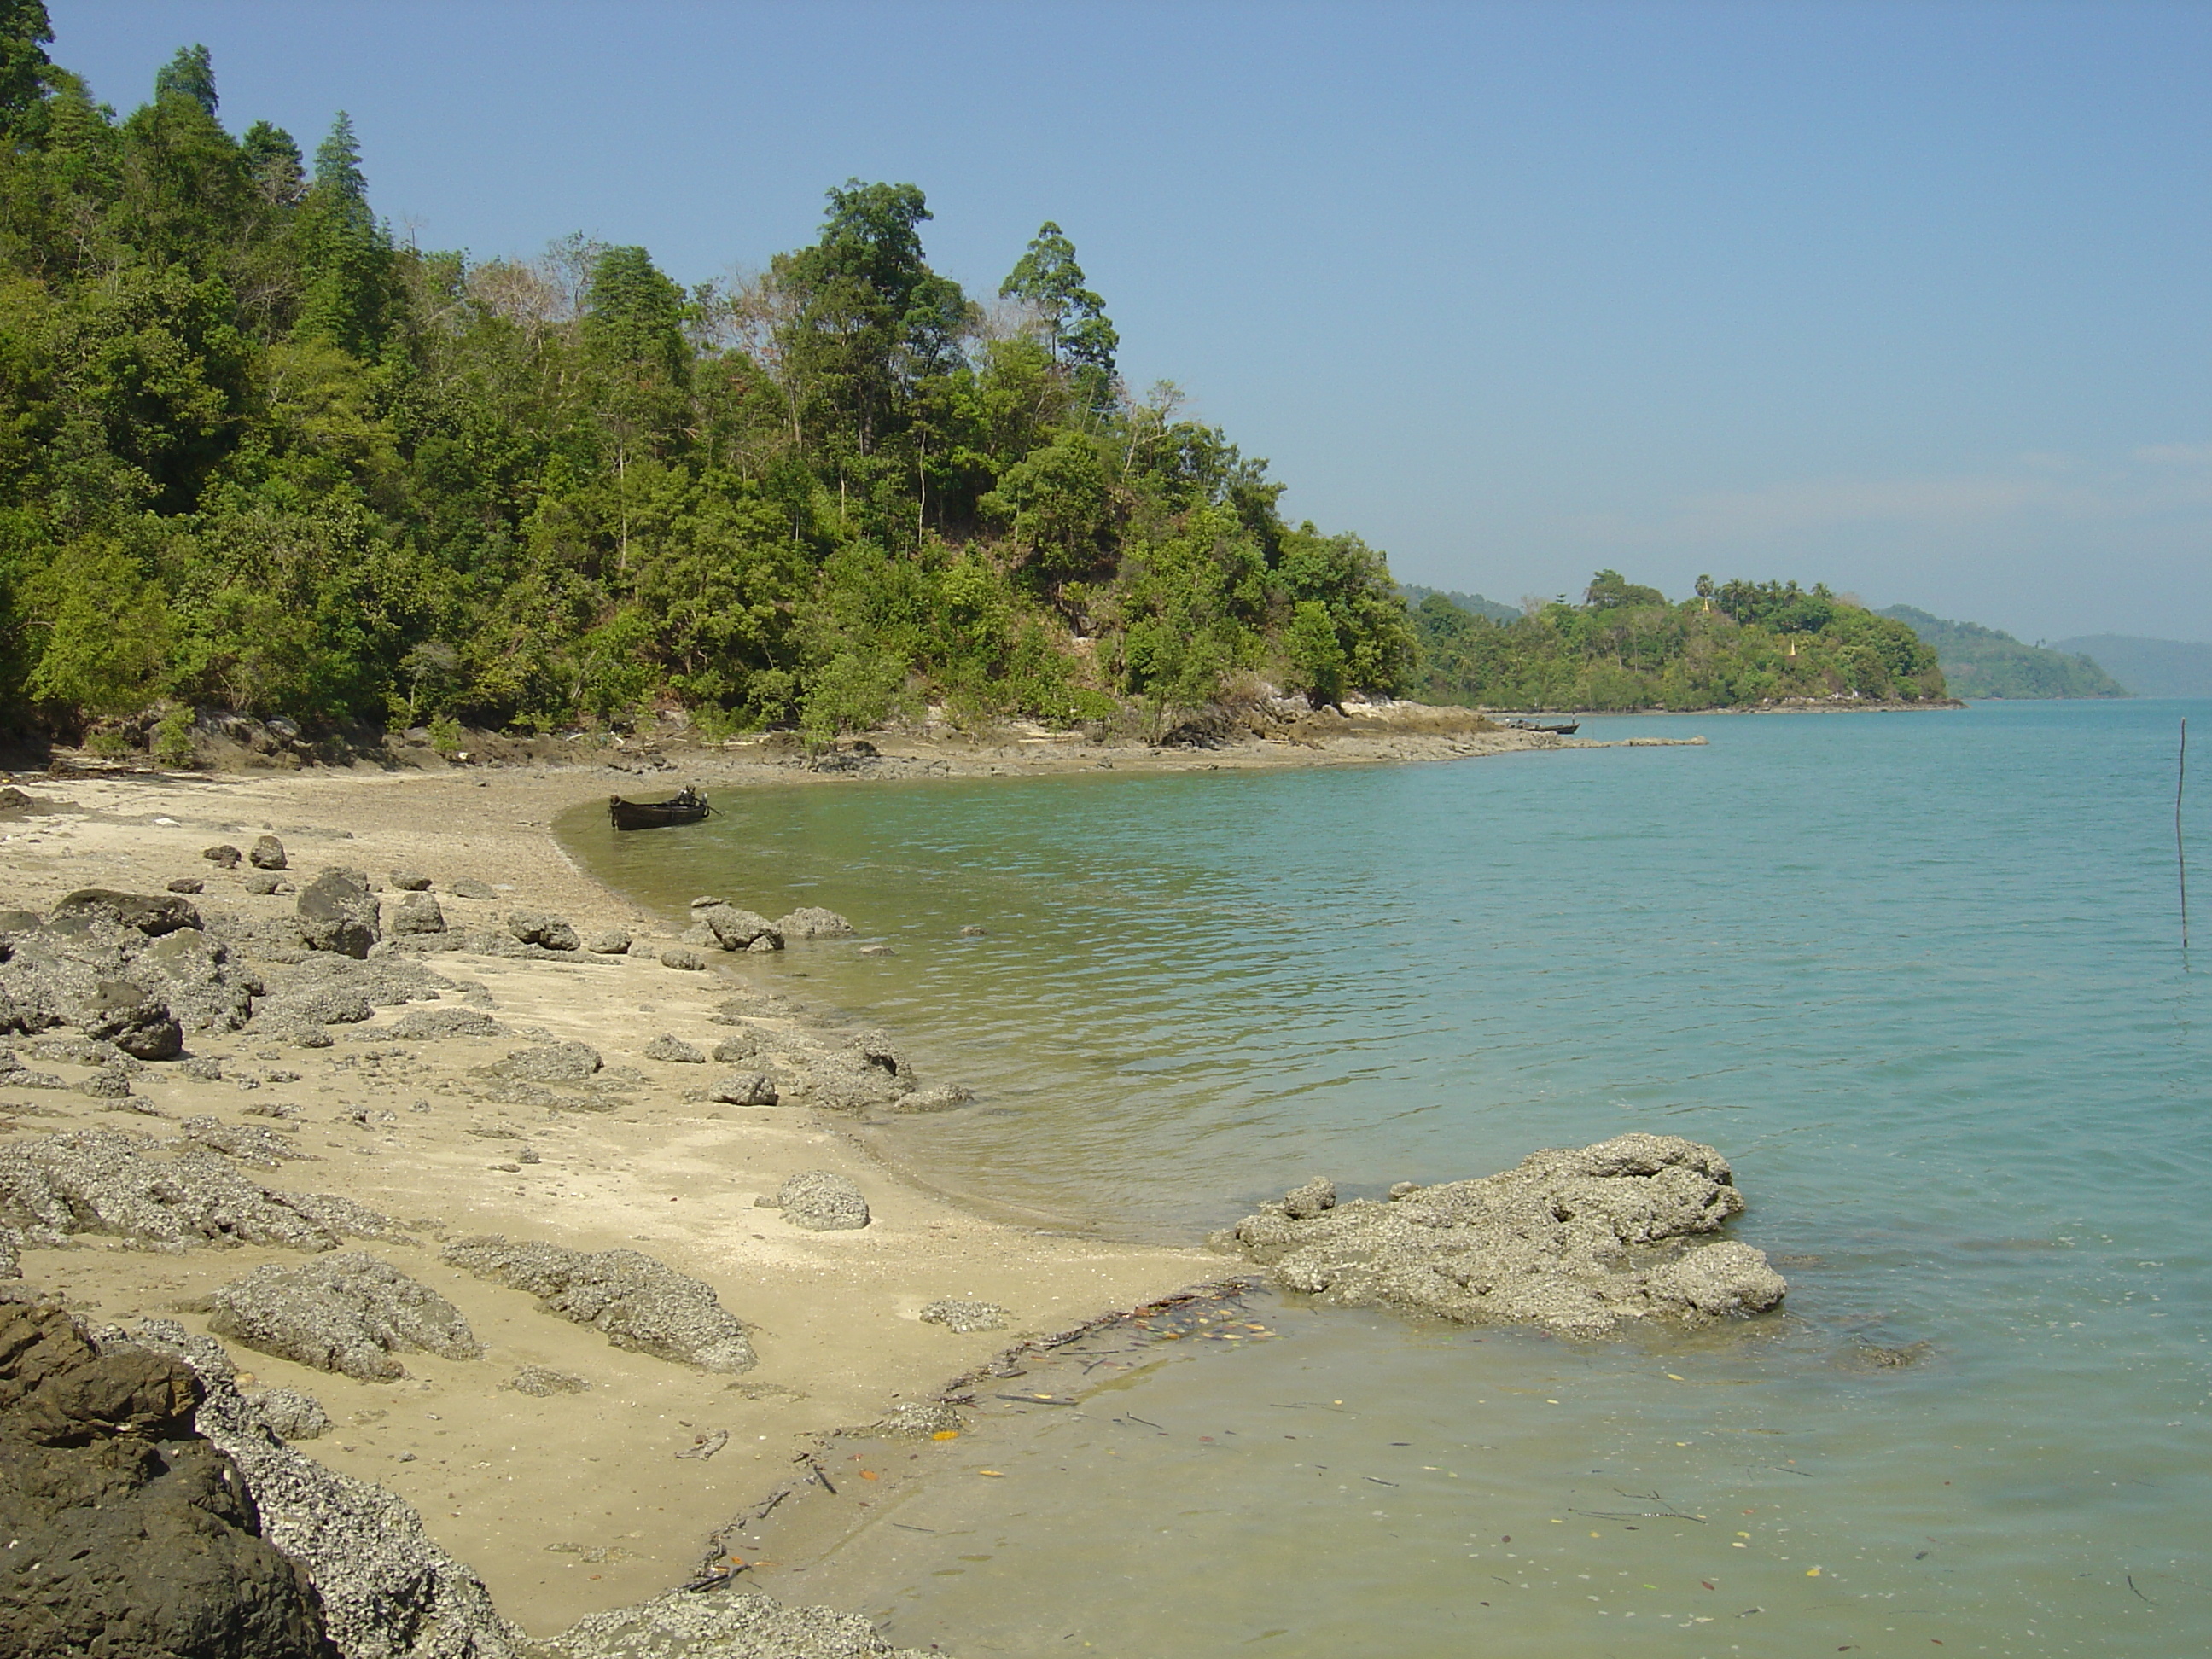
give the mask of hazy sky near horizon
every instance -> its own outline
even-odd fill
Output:
[[[1041,220],[1061,223],[1123,336],[1123,370],[1138,388],[1164,377],[1289,485],[1285,510],[1385,547],[1401,579],[1507,599],[1578,590],[1600,565],[1681,594],[1697,574],[1796,578],[2044,638],[2106,631],[2212,640],[2212,6],[2198,3],[587,3],[583,0],[52,0],[55,58],[127,110],[179,45],[207,43],[231,130],[269,118],[312,149],[339,107],[354,117],[377,208],[422,246],[525,255],[570,230],[648,247],[671,275],[694,283],[811,240],[826,187],[852,176],[915,181],[928,193],[932,262],[987,299]]]

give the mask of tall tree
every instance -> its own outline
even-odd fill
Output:
[[[13,139],[25,118],[37,106],[44,93],[46,73],[52,64],[41,47],[54,39],[50,20],[44,0],[0,0],[0,139]]]
[[[388,325],[397,299],[393,247],[368,204],[357,138],[349,117],[342,110],[316,153],[313,179],[301,205],[296,228],[302,271],[302,297],[295,332],[303,338],[319,339],[360,356],[373,356]]]
[[[173,96],[191,98],[209,117],[216,116],[219,105],[210,52],[203,43],[179,48],[167,64],[156,73],[154,94],[157,101]]]
[[[687,378],[690,355],[684,337],[684,295],[678,285],[658,269],[643,246],[621,246],[605,249],[592,267],[583,320],[585,339],[604,360],[678,386]]]
[[[1120,336],[1104,313],[1103,296],[1088,288],[1073,243],[1056,223],[1045,221],[999,289],[1001,298],[1017,298],[1034,307],[1045,324],[1054,360],[1068,363],[1094,396],[1111,387]]]

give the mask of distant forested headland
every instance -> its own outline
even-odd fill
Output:
[[[2088,654],[2026,644],[2007,633],[1975,623],[1948,621],[1908,605],[1886,607],[1880,614],[1905,623],[1935,648],[1954,693],[1959,696],[2001,699],[2124,698],[2131,693]]]
[[[1698,578],[1694,596],[1678,604],[1608,569],[1595,576],[1579,603],[1535,604],[1511,622],[1473,614],[1432,592],[1413,611],[1420,647],[1416,694],[1431,701],[1494,708],[1602,710],[1698,709],[1804,699],[1917,702],[1943,700],[1948,696],[1935,650],[1906,625],[1816,586]]]
[[[1280,516],[1281,486],[1218,428],[1185,416],[1172,386],[1133,393],[1117,373],[1118,334],[1061,230],[1044,224],[992,295],[978,300],[927,263],[921,189],[855,180],[830,191],[819,237],[743,278],[681,288],[642,249],[569,238],[536,259],[481,258],[402,245],[371,207],[360,148],[343,113],[313,153],[265,121],[228,131],[205,49],[179,51],[142,106],[119,117],[40,50],[52,35],[37,0],[0,0],[0,709],[15,724],[180,758],[201,709],[334,723],[544,731],[681,708],[708,732],[793,725],[818,739],[933,703],[956,719],[1130,720],[1158,732],[1171,715],[1267,683],[1328,702],[1354,689],[1490,703],[1686,708],[1788,696],[1941,696],[1935,658],[1905,629],[1826,593],[1735,582],[1684,606],[1602,575],[1587,599],[1502,624],[1431,599],[1410,613],[1379,550]]]

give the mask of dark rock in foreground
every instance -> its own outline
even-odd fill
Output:
[[[13,1656],[99,1655],[99,1659],[336,1659],[307,1574],[264,1537],[260,1518],[234,1462],[193,1427],[204,1386],[185,1364],[141,1348],[101,1352],[59,1306],[19,1302],[0,1305],[0,1651]]]
[[[460,1240],[442,1251],[441,1261],[471,1273],[535,1295],[544,1310],[600,1330],[614,1346],[725,1374],[747,1371],[757,1362],[743,1322],[721,1307],[712,1287],[629,1249],[586,1253],[538,1241],[514,1241],[495,1235]]]
[[[1422,1188],[1402,1183],[1387,1200],[1338,1201],[1329,1182],[1315,1181],[1212,1238],[1212,1246],[1266,1266],[1278,1285],[1341,1304],[1387,1306],[1471,1322],[1537,1324],[1581,1335],[1601,1335],[1625,1320],[1656,1319],[1696,1323],[1761,1312],[1780,1304],[1788,1287],[1759,1250],[1735,1242],[1696,1244],[1745,1208],[1727,1163],[1716,1150],[1678,1137],[1632,1133],[1578,1149],[1540,1151],[1499,1176]]]

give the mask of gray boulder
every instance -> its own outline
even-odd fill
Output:
[[[204,892],[205,884],[204,879],[196,877],[179,877],[171,878],[165,884],[166,890],[172,894],[181,895],[198,895]]]
[[[286,870],[289,866],[286,851],[281,841],[274,834],[264,834],[258,837],[246,856],[250,863],[258,869],[271,872]]]
[[[750,1031],[738,1031],[720,1039],[711,1051],[711,1059],[722,1063],[732,1063],[754,1056],[761,1051],[757,1037]]]
[[[649,1042],[641,1052],[645,1059],[657,1061],[687,1064],[704,1064],[707,1056],[697,1048],[671,1035],[664,1034]]]
[[[325,1408],[313,1396],[289,1388],[272,1387],[245,1396],[245,1403],[270,1433],[284,1441],[319,1438],[329,1432],[333,1425]]]
[[[773,1079],[764,1073],[732,1073],[709,1085],[706,1092],[708,1099],[725,1103],[741,1105],[774,1105],[778,1103],[779,1095]]]
[[[380,940],[379,910],[365,873],[358,869],[335,866],[324,869],[299,895],[295,907],[301,932],[309,948],[357,959],[367,957],[370,947]]]
[[[1715,1149],[1676,1137],[1631,1133],[1583,1148],[1539,1152],[1499,1176],[1422,1188],[1401,1182],[1387,1200],[1337,1200],[1331,1184],[1318,1179],[1212,1238],[1212,1246],[1267,1267],[1276,1285],[1337,1304],[1393,1307],[1470,1322],[1538,1324],[1577,1335],[1600,1335],[1630,1320],[1698,1323],[1766,1311],[1782,1302],[1788,1286],[1758,1250],[1735,1243],[1698,1244],[1745,1207],[1727,1163]]]
[[[757,1362],[743,1322],[723,1309],[711,1287],[642,1254],[627,1249],[585,1253],[544,1243],[489,1236],[458,1241],[441,1253],[443,1262],[536,1296],[543,1310],[600,1330],[614,1346],[720,1373],[745,1372]]]
[[[250,1347],[313,1367],[370,1381],[392,1381],[407,1375],[395,1352],[425,1352],[455,1359],[477,1359],[482,1352],[461,1313],[445,1298],[377,1257],[349,1250],[291,1267],[270,1264],[215,1291],[210,1328]]]
[[[432,880],[428,876],[411,868],[401,867],[392,870],[389,878],[390,884],[395,890],[404,892],[425,892],[432,887]]]
[[[820,907],[805,906],[795,908],[772,924],[774,930],[787,939],[807,939],[848,936],[856,932],[851,923],[836,912]]]
[[[865,1198],[858,1186],[848,1178],[831,1171],[814,1170],[797,1174],[783,1182],[777,1196],[786,1220],[807,1231],[848,1231],[866,1228],[872,1219]]]
[[[497,899],[497,890],[489,884],[473,878],[465,878],[451,883],[450,889],[454,896],[477,901],[489,901]]]
[[[591,953],[603,955],[621,955],[629,951],[632,943],[632,936],[627,929],[617,927],[598,931],[592,935],[586,947]]]
[[[92,1004],[83,1011],[78,1024],[94,1040],[110,1042],[126,1054],[145,1060],[172,1060],[183,1051],[183,1032],[167,1005],[133,981],[118,980],[100,982]]]
[[[264,896],[294,891],[292,885],[276,873],[269,872],[254,872],[243,878],[242,884],[245,891],[253,896]]]
[[[176,894],[140,895],[105,889],[88,888],[69,893],[54,907],[47,923],[50,928],[69,921],[94,919],[154,937],[183,927],[200,928],[202,920],[197,908]]]
[[[698,951],[679,945],[663,948],[659,951],[659,960],[663,966],[681,971],[703,971],[708,965],[706,959]]]
[[[234,869],[241,861],[243,855],[236,847],[227,844],[218,844],[203,849],[202,857],[224,869]]]
[[[552,951],[574,951],[581,948],[576,930],[565,918],[539,911],[519,910],[510,913],[506,921],[509,933],[520,942]]]
[[[442,909],[436,898],[426,891],[408,890],[395,904],[390,920],[391,931],[396,936],[444,933],[447,930],[447,923]]]
[[[693,923],[704,927],[724,951],[746,950],[764,939],[770,940],[769,949],[782,949],[783,939],[772,922],[756,913],[720,902],[691,912]]]

